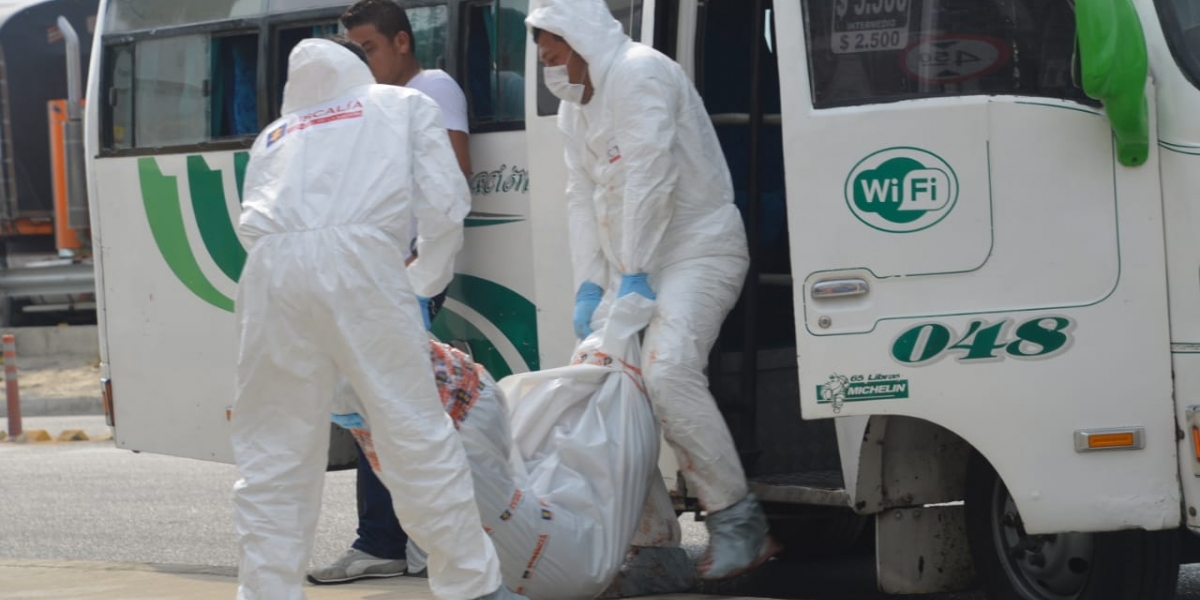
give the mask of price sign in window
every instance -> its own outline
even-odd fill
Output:
[[[892,50],[905,47],[908,43],[911,0],[834,0],[831,46],[832,52],[840,54]]]

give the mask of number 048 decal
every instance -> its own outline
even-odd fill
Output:
[[[1021,359],[1045,359],[1065,352],[1071,345],[1075,322],[1062,316],[1040,316],[1016,324],[1011,318],[992,323],[980,320],[973,320],[961,335],[946,324],[933,322],[921,324],[904,331],[894,341],[891,348],[892,357],[903,364],[914,366],[931,364],[948,355],[954,356],[958,361],[975,363],[999,361],[1009,357]]]

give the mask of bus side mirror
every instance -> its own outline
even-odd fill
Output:
[[[1147,47],[1139,18],[1131,0],[1076,0],[1077,41],[1080,53],[1082,88],[1087,95],[1102,102],[1111,124],[1117,144],[1118,161],[1123,165],[1132,167],[1144,164],[1149,154],[1149,118],[1145,90],[1148,73]]]

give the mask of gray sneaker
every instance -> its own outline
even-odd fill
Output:
[[[382,559],[356,549],[351,548],[338,559],[328,566],[310,571],[307,577],[308,581],[317,585],[346,583],[369,578],[387,578],[401,576],[407,572],[407,562],[403,559],[394,560],[388,559]]]

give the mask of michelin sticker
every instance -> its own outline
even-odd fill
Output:
[[[835,4],[832,24],[831,47],[832,52],[840,54],[899,50],[908,45],[910,9],[913,0],[834,0]]]
[[[845,199],[850,210],[861,222],[877,230],[894,233],[907,233],[919,231],[933,226],[950,214],[957,202],[959,185],[955,172],[945,160],[929,151],[910,147],[892,147],[875,152],[859,161],[848,175],[845,184]]]
[[[846,402],[904,399],[909,398],[909,381],[896,374],[874,374],[866,376],[860,375],[847,376],[834,374],[823,384],[817,386],[818,404],[827,404],[832,405],[834,413],[840,413]]]

